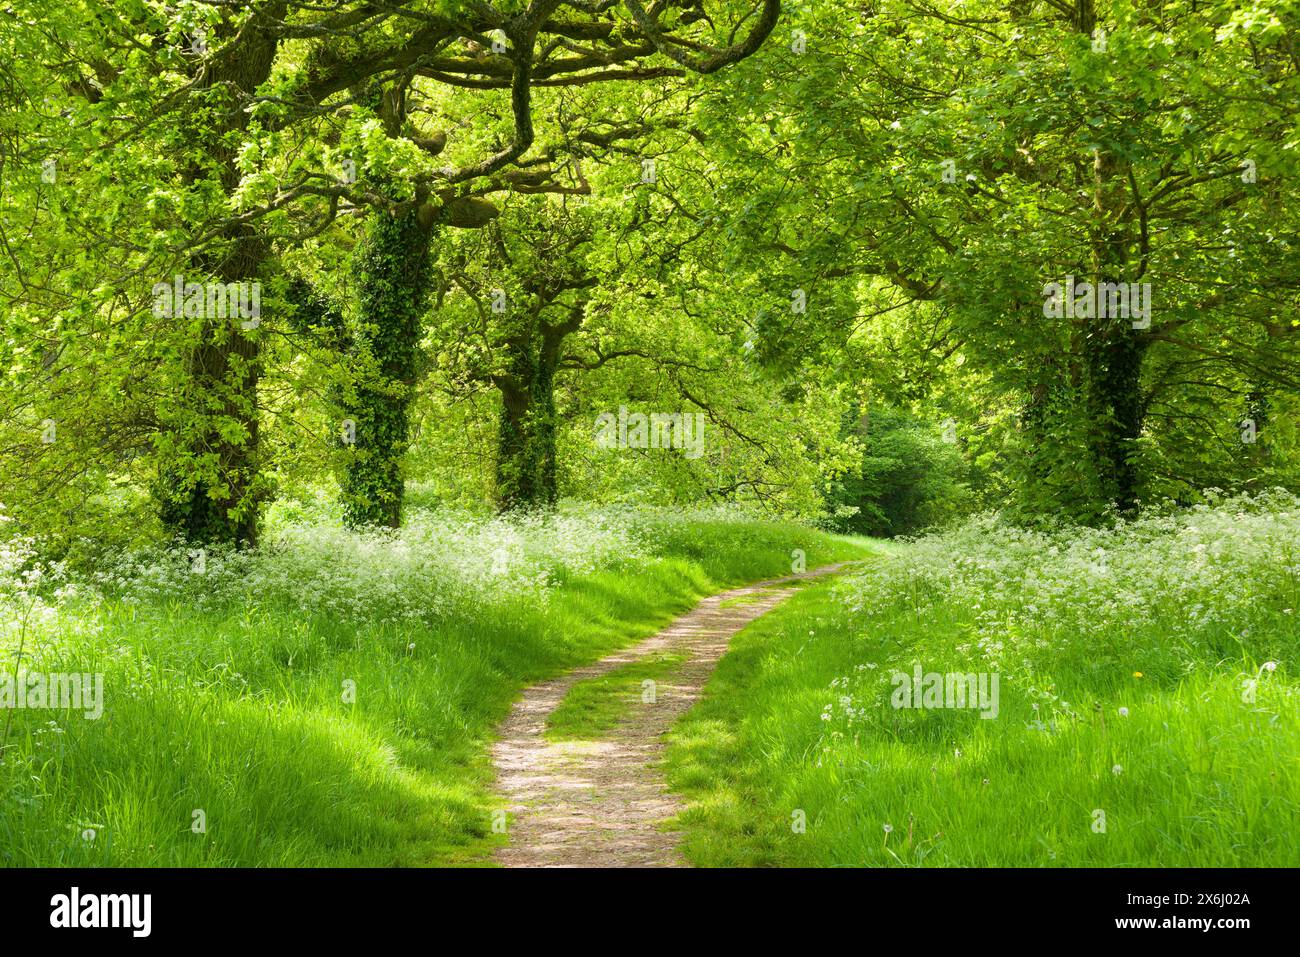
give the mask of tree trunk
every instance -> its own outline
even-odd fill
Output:
[[[556,448],[557,422],[554,389],[554,380],[560,357],[560,352],[565,332],[548,329],[544,334],[533,391],[535,444],[538,472],[538,505],[552,509],[558,501],[557,461]]]
[[[409,443],[409,408],[414,395],[423,312],[429,284],[429,253],[433,230],[422,225],[415,209],[395,214],[376,210],[369,218],[368,233],[358,252],[355,279],[358,286],[358,346],[367,354],[360,358],[373,364],[364,370],[342,428],[349,455],[340,481],[345,524],[353,528],[372,526],[398,527],[401,522],[404,488],[403,459]]]
[[[257,541],[260,460],[258,386],[260,380],[259,347],[255,340],[242,334],[239,318],[204,322],[201,340],[188,355],[186,392],[215,412],[209,415],[205,428],[188,445],[187,454],[193,461],[175,462],[164,470],[158,515],[168,530],[190,542],[253,545]],[[260,242],[249,237],[238,244],[249,254],[232,258],[232,262],[243,262],[217,271],[223,281],[240,281],[240,271],[254,277],[265,251]],[[210,458],[216,460],[195,477],[194,466]]]
[[[502,397],[502,407],[499,419],[495,472],[498,507],[503,511],[529,508],[535,503],[537,496],[537,467],[531,417],[534,398],[533,387],[536,375],[536,365],[530,336],[524,335],[509,340],[506,345],[509,355],[508,374],[497,381]]]
[[[508,375],[498,381],[503,400],[499,428],[496,474],[498,507],[503,511],[554,507],[558,499],[554,381],[567,328],[545,327],[540,337],[527,333],[509,340],[507,344],[511,356]]]
[[[1141,389],[1142,366],[1147,346],[1144,334],[1133,330],[1129,316],[1103,316],[1099,307],[1092,318],[1086,320],[1082,341],[1086,394],[1085,411],[1089,418],[1090,454],[1099,478],[1102,498],[1123,514],[1136,510],[1140,478],[1134,458],[1144,419]],[[1127,237],[1127,162],[1103,145],[1094,152],[1094,220],[1092,246],[1092,280],[1095,293],[1103,283],[1127,283],[1141,277],[1129,274],[1130,261]],[[1097,29],[1094,0],[1076,0],[1076,29],[1089,36]]]
[[[1144,421],[1141,388],[1142,367],[1147,345],[1144,334],[1132,329],[1131,316],[1096,316],[1089,320],[1084,343],[1093,458],[1101,479],[1104,497],[1122,514],[1132,512],[1138,503],[1139,477],[1134,457]],[[1096,221],[1093,244],[1093,270],[1094,292],[1104,283],[1125,284],[1136,277],[1129,275],[1124,219],[1126,165],[1107,150],[1099,149],[1094,160],[1095,180],[1094,202]]]
[[[157,489],[158,514],[165,528],[193,543],[256,544],[259,497],[259,348],[256,338],[245,335],[239,318],[207,318],[200,339],[187,356],[184,392],[194,408],[204,409],[205,420],[194,433],[182,435],[178,458],[161,464]],[[270,74],[279,43],[273,32],[260,27],[283,16],[285,4],[277,1],[259,10],[242,29],[240,45],[203,77],[200,87],[210,96],[215,112],[197,111],[195,136],[207,145],[206,152],[218,165],[222,189],[229,197],[241,181],[233,135],[247,128],[250,116],[245,103]],[[193,266],[205,278],[211,275],[225,283],[257,281],[269,247],[253,226],[237,225],[224,232],[222,247],[194,258]],[[194,185],[208,174],[196,168],[188,177]]]
[[[1097,329],[1088,341],[1089,402],[1093,440],[1093,457],[1101,477],[1103,493],[1121,514],[1131,512],[1137,507],[1139,476],[1133,457],[1142,426],[1141,375],[1145,346],[1127,328]]]

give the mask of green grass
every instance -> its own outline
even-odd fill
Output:
[[[524,686],[588,662],[657,630],[706,595],[728,586],[789,571],[791,548],[807,549],[810,561],[830,562],[858,552],[858,547],[797,526],[723,520],[662,525],[652,534],[653,552],[623,566],[554,575],[543,602],[534,594],[499,594],[489,606],[452,602],[428,623],[355,620],[332,613],[313,614],[252,593],[212,609],[177,595],[136,603],[119,600],[63,608],[60,627],[28,643],[27,669],[105,673],[105,714],[97,722],[59,711],[15,710],[9,751],[0,767],[0,863],[19,866],[372,866],[482,863],[499,838],[491,833],[492,795],[488,749],[494,727]],[[206,833],[194,832],[195,811],[205,814]],[[343,700],[347,687],[355,687],[355,704]],[[374,588],[382,587],[382,553]]]
[[[560,705],[548,717],[545,733],[546,739],[554,741],[599,739],[616,726],[629,710],[641,701],[646,681],[660,682],[677,671],[686,659],[682,654],[663,652],[648,655],[644,658],[621,666],[605,675],[576,683],[568,692]]]
[[[765,588],[748,594],[724,600],[719,603],[719,607],[723,609],[741,607],[757,603],[764,600],[770,590]]]
[[[1170,592],[1169,607],[1123,606],[1124,579],[1054,577],[1045,548],[1026,550],[1025,566],[1052,583],[1060,607],[1049,614],[1020,578],[998,569],[1005,593],[964,594],[937,587],[907,558],[913,546],[897,546],[871,570],[876,585],[847,580],[814,585],[738,634],[707,687],[705,699],[672,732],[667,765],[670,786],[689,800],[680,820],[688,858],[703,866],[1296,866],[1300,861],[1300,689],[1295,679],[1297,568],[1259,557],[1253,575],[1229,574],[1234,596],[1188,585],[1187,596],[1157,581],[1151,593]],[[891,707],[889,671],[920,662],[926,671],[978,672],[990,668],[977,643],[986,634],[1003,638],[999,715],[987,721],[971,710],[899,710]],[[1168,535],[1131,543],[1128,554],[1188,578],[1216,574],[1209,562],[1188,573],[1184,545]],[[923,562],[939,563],[952,544],[927,552]],[[1243,681],[1257,679],[1254,700],[1246,700]],[[1110,615],[1116,619],[1086,634],[1079,630]],[[1105,814],[1105,833],[1093,829],[1098,809]],[[1247,587],[1253,592],[1235,609],[1231,603]]]

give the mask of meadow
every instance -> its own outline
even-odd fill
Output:
[[[494,726],[525,684],[551,676],[652,632],[701,597],[727,586],[788,572],[794,547],[823,563],[859,553],[859,548],[803,526],[755,521],[733,513],[577,509],[534,521],[417,511],[401,532],[350,533],[310,509],[285,512],[259,551],[157,549],[101,555],[79,570],[43,563],[17,540],[0,549],[0,654],[15,675],[20,644],[25,672],[103,674],[104,715],[90,721],[79,711],[13,710],[0,776],[0,863],[12,866],[371,866],[481,863],[503,836],[492,833],[492,771],[485,755]]]
[[[669,753],[669,782],[691,802],[680,820],[691,862],[707,866],[1296,866],[1300,859],[1300,688],[1294,663],[1300,642],[1300,499],[1280,493],[1232,500],[1101,529],[1022,530],[986,514],[943,533],[882,546],[881,554],[841,581],[814,585],[737,636],[707,688],[708,698],[677,725]],[[891,676],[919,666],[926,672],[1000,675],[1000,708],[991,720],[973,708],[897,708]]]

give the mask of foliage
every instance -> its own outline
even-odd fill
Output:
[[[925,528],[944,524],[969,509],[974,496],[966,480],[970,470],[958,448],[955,427],[949,420],[948,432],[916,417],[883,407],[867,417],[860,474],[847,477],[838,484],[835,499],[840,511],[833,524],[837,531],[880,537],[915,534]]]

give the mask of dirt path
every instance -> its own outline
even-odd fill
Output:
[[[682,810],[679,800],[667,791],[657,764],[664,749],[663,735],[696,700],[734,633],[795,593],[788,583],[839,571],[841,563],[728,591],[708,598],[659,633],[631,647],[554,680],[528,688],[499,729],[500,738],[492,750],[499,786],[513,816],[509,829],[509,845],[498,850],[495,861],[507,867],[552,866],[611,867],[632,866],[686,866],[677,849],[677,835],[660,829],[661,823]],[[669,678],[657,683],[654,704],[634,703],[625,719],[602,741],[550,743],[542,737],[547,718],[575,683],[603,675],[655,652],[672,652],[686,656],[686,662]]]

